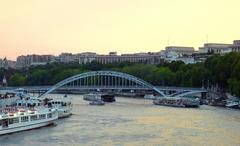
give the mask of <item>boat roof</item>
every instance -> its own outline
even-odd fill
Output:
[[[20,115],[19,112],[15,112],[14,111],[13,116],[9,116],[9,115],[4,113],[0,114],[0,120],[5,119],[15,118],[19,117],[30,116],[34,115],[47,114],[51,112],[49,109],[49,108],[44,107],[40,107],[35,109],[34,108],[35,112],[33,113],[31,113],[27,112],[32,110],[28,109],[23,109],[25,110],[24,115]]]
[[[11,93],[16,94],[16,92],[12,90],[0,90],[0,94],[2,94]]]

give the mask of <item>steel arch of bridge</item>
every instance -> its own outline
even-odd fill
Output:
[[[180,97],[188,95],[192,95],[198,93],[206,93],[208,91],[204,90],[200,90],[202,91],[190,91],[183,93],[173,96],[174,97]]]
[[[149,83],[141,79],[131,75],[124,73],[113,71],[90,71],[92,72],[87,72],[76,75],[73,76],[66,79],[62,81],[61,81],[50,88],[48,91],[38,97],[42,97],[52,92],[57,89],[62,87],[63,86],[80,79],[91,77],[98,76],[109,76],[116,77],[128,80],[133,82],[139,85],[145,86],[155,91],[161,95],[165,97],[167,96],[161,91],[160,90]]]

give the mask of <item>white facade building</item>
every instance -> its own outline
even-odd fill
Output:
[[[194,58],[190,56],[185,56],[185,57],[181,54],[176,53],[178,52],[171,51],[173,52],[168,52],[166,55],[165,59],[167,62],[180,61],[184,62],[186,64],[192,64],[196,63]]]
[[[240,52],[240,40],[234,40],[233,43],[233,45],[231,45],[231,48],[233,52]]]
[[[109,55],[100,55],[94,54],[80,55],[79,58],[79,64],[83,64],[90,63],[93,61],[95,61],[99,63],[104,64],[118,62],[137,62],[151,64],[159,64],[163,62],[163,58],[161,57],[160,53],[145,53],[127,54],[117,55],[117,52],[110,52]]]
[[[185,55],[183,56],[187,55],[185,56],[191,56],[195,52],[193,47],[189,47],[177,46],[168,46],[166,48],[165,47],[166,53],[173,52],[175,52],[180,55]]]
[[[204,44],[204,46],[199,48],[199,53],[208,53],[219,54],[223,54],[228,53],[232,51],[231,46],[233,44],[229,44],[213,43],[208,43]]]
[[[19,56],[17,58],[16,67],[19,68],[29,67],[31,66],[44,65],[46,64],[54,61],[54,56],[52,55],[37,55],[33,54],[35,55]]]

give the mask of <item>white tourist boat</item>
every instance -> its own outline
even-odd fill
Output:
[[[47,126],[53,124],[56,119],[58,119],[58,112],[54,109],[52,109],[44,107],[37,107],[39,108],[35,108],[23,109],[23,108],[10,112],[2,112],[0,115],[0,135],[2,135],[16,132],[28,130],[42,127]]]
[[[36,97],[32,97],[31,96],[27,97],[17,100],[16,106],[19,107],[26,107],[24,106],[31,107],[36,107],[47,106],[49,108],[54,108],[58,112],[59,118],[63,118],[72,115],[72,106],[71,99],[67,97],[59,98],[50,99],[46,98],[47,99],[41,99]]]
[[[42,100],[36,97],[28,96],[27,96],[23,98],[19,98],[16,102],[15,106],[18,107],[34,107],[38,106],[36,107],[42,106],[44,105]]]
[[[63,118],[68,117],[72,115],[72,106],[71,99],[69,97],[65,96],[62,98],[55,98],[49,101],[48,102],[48,106],[53,108],[57,110],[59,115],[59,118]]]
[[[8,106],[14,105],[16,102],[18,98],[19,100],[19,96],[17,96],[17,93],[12,91],[0,90],[0,108],[4,108]]]
[[[94,101],[101,100],[101,94],[97,94],[89,93],[91,94],[87,94],[83,95],[83,99],[87,101]]]

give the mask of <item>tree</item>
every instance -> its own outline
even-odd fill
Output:
[[[9,85],[12,86],[24,86],[26,82],[26,77],[23,75],[19,73],[16,73],[10,77],[10,80]]]

